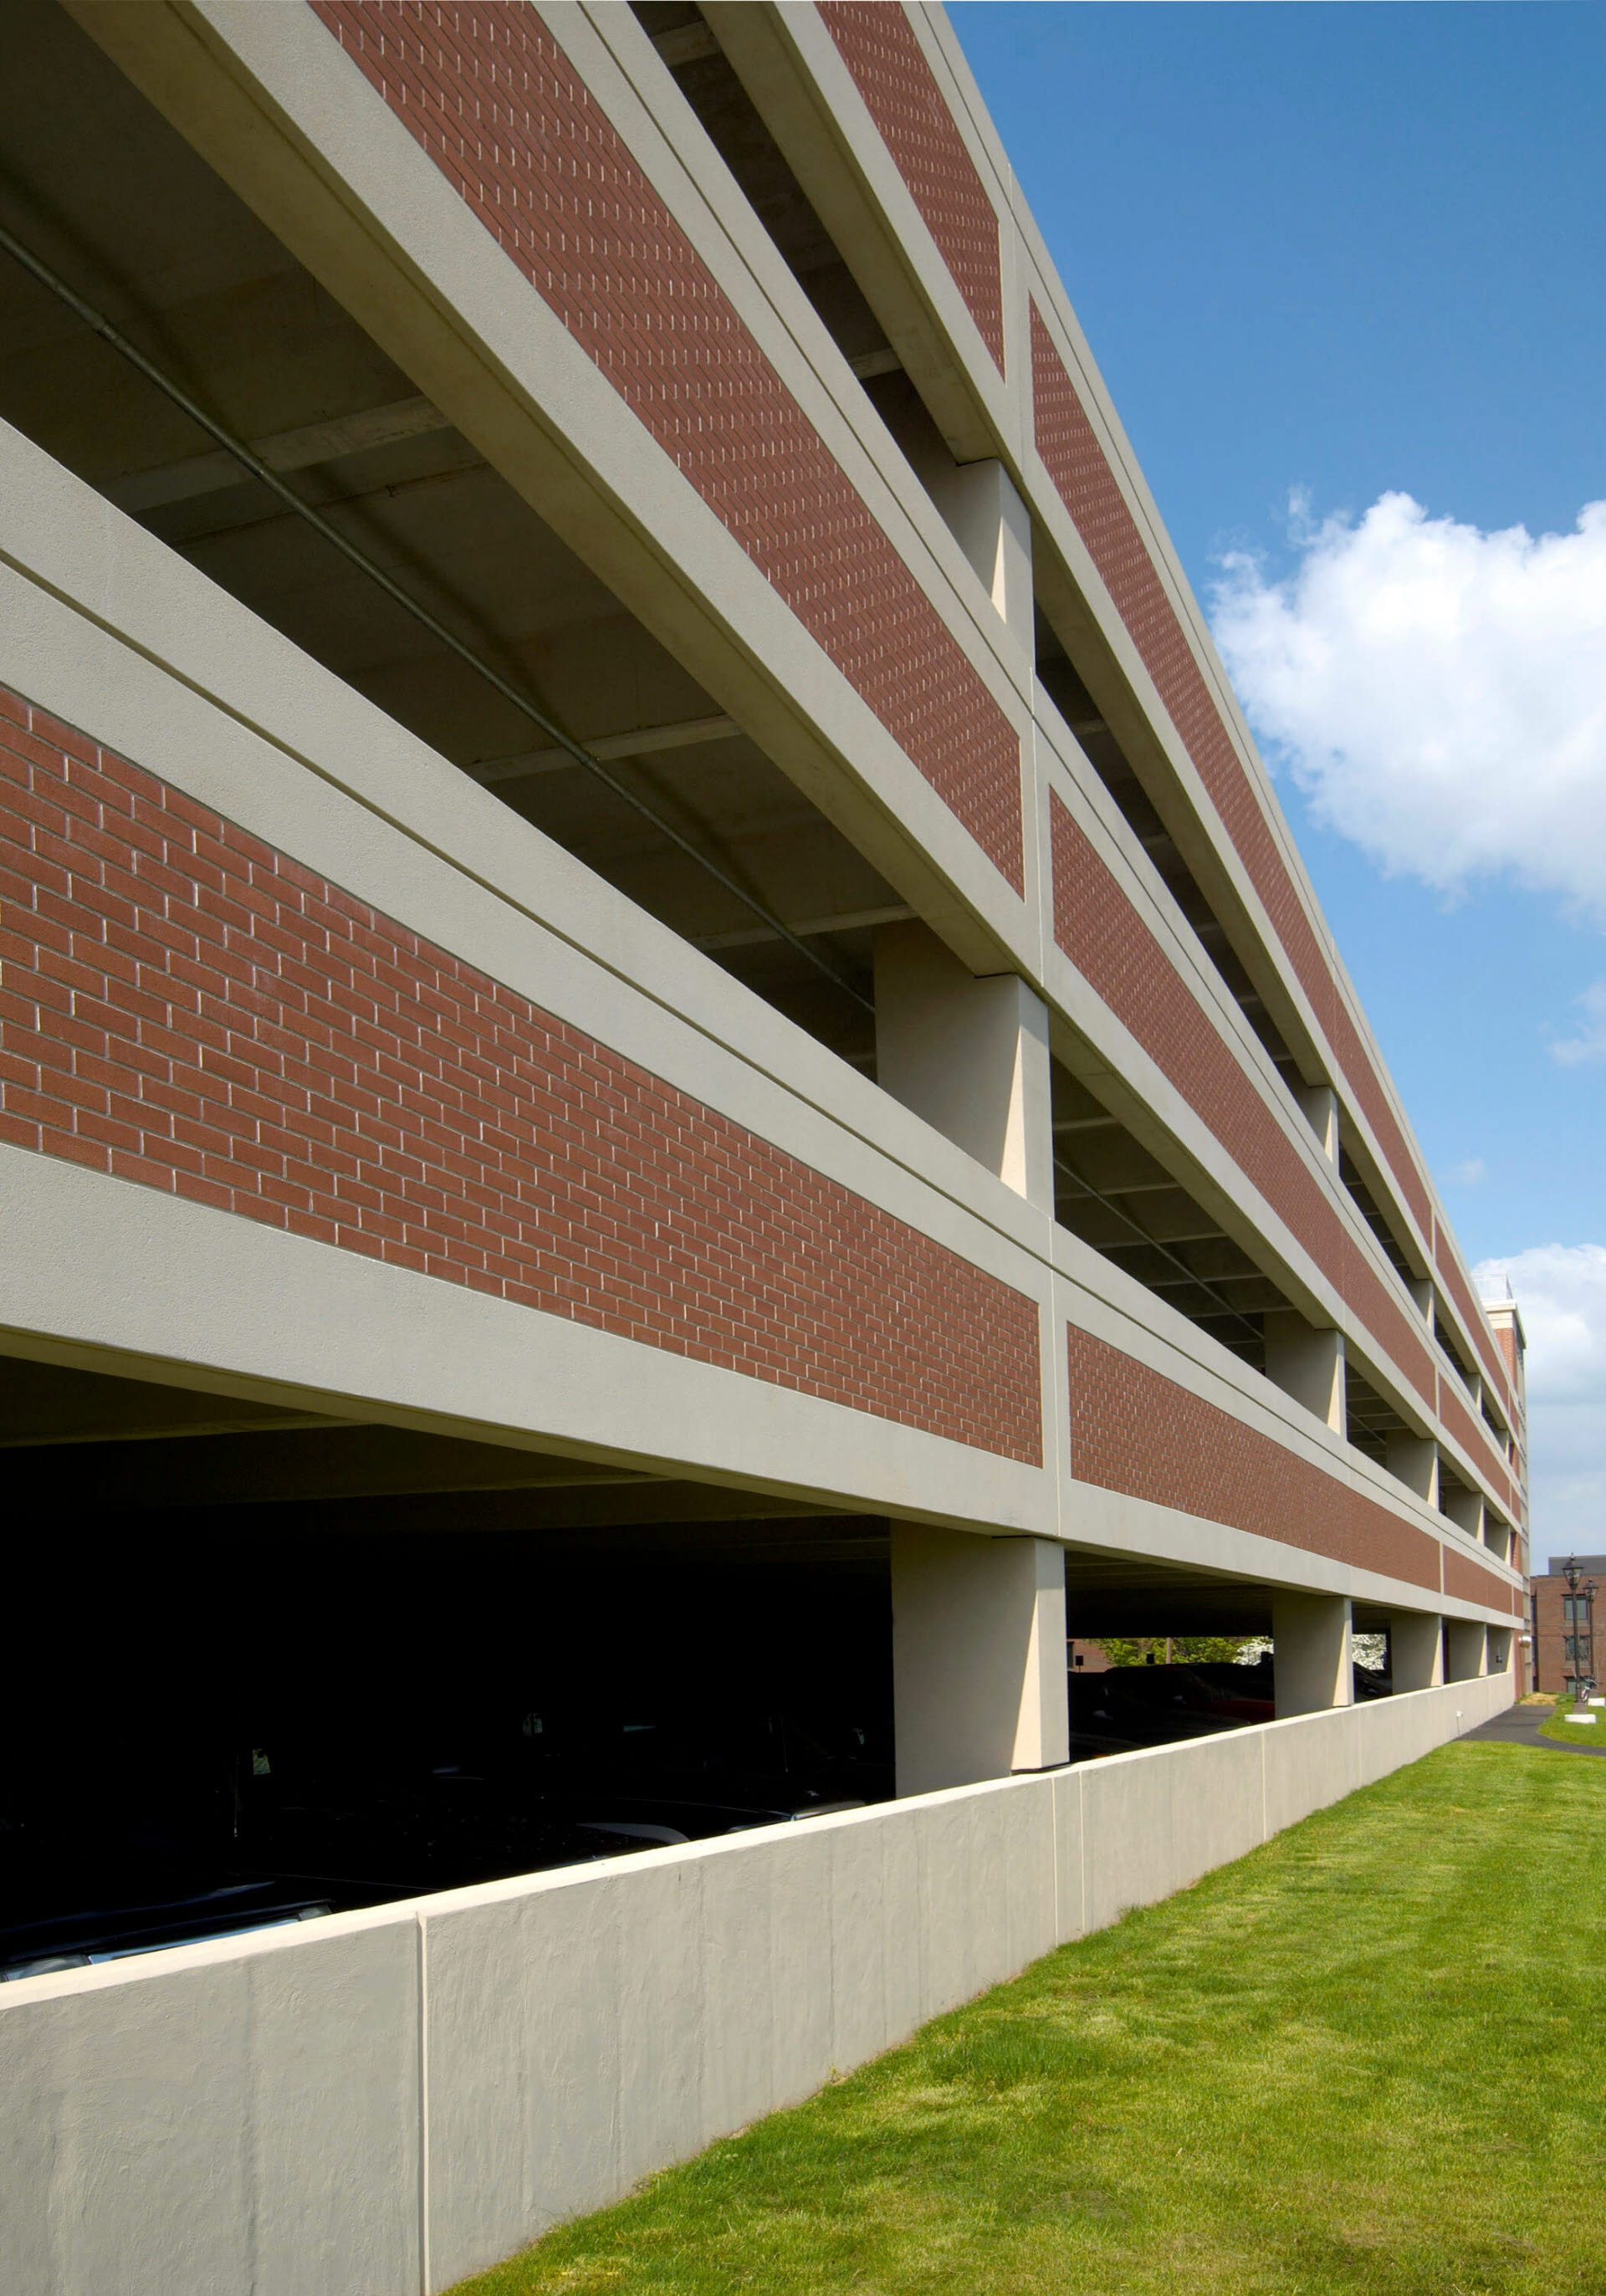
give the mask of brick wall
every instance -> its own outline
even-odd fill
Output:
[[[999,223],[994,206],[902,6],[882,0],[820,0],[818,12],[833,39],[1001,374],[1005,365]]]
[[[1477,1470],[1492,1483],[1496,1492],[1509,1501],[1511,1484],[1504,1462],[1480,1417],[1475,1417],[1463,1402],[1458,1388],[1451,1379],[1440,1374],[1438,1380],[1438,1416],[1450,1437]]]
[[[1028,1298],[139,769],[0,690],[0,1136],[9,1142],[660,1349],[1036,1465],[1042,1460],[1037,1308]]]
[[[1056,943],[1162,1070],[1432,1409],[1436,1401],[1435,1374],[1425,1343],[1371,1267],[1313,1174],[1307,1168],[1247,1074],[1057,794],[1050,793],[1053,928]]]
[[[1072,1326],[1068,1329],[1072,1479],[1169,1507],[1435,1591],[1438,1588],[1438,1544],[1430,1537],[1278,1443],[1106,1342]]]
[[[1506,1365],[1460,1267],[1453,1244],[1442,1231],[1435,1230],[1433,1259],[1445,1289],[1454,1304],[1497,1397],[1502,1398],[1511,1411],[1512,1391],[1507,1375]]]
[[[1512,1609],[1511,1585],[1507,1580],[1497,1577],[1476,1562],[1446,1546],[1443,1553],[1443,1592],[1448,1597],[1507,1611]]]
[[[310,0],[319,18],[813,637],[1017,891],[1023,889],[1020,740],[909,570],[600,109],[536,9],[518,0]]]
[[[1430,1210],[1426,1188],[1318,943],[1264,812],[1067,369],[1035,304],[1031,312],[1035,437],[1037,451],[1093,561],[1272,922],[1338,1062],[1424,1236],[1430,1233]]]
[[[1531,1657],[1532,1687],[1556,1694],[1563,1691],[1568,1676],[1577,1671],[1578,1660],[1566,1655],[1565,1638],[1579,1632],[1576,1622],[1566,1620],[1562,1606],[1568,1589],[1561,1577],[1546,1575],[1533,1578],[1534,1637]],[[1597,1615],[1606,1618],[1606,1606],[1597,1601]]]

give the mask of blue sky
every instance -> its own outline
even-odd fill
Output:
[[[1545,1474],[1553,1530],[1606,1540],[1606,513],[1581,535],[1579,512],[1606,497],[1606,8],[1591,0],[1431,0],[1431,4],[1035,4],[958,0],[949,12],[1192,584],[1216,623],[1327,913],[1470,1258],[1516,1258],[1512,1281],[1528,1310],[1536,1413],[1536,1551],[1547,1551],[1538,1504]],[[1516,526],[1565,545],[1492,541]]]

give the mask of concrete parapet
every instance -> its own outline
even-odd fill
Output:
[[[1164,1897],[1352,1790],[1416,1759],[1511,1703],[1510,1671],[1045,1774],[970,1785],[832,1816],[521,1879],[94,1969],[23,1980],[0,1990],[0,2171],[6,2195],[0,2285],[20,2296],[426,2296],[766,2112],[797,2100],[1066,1940]]]

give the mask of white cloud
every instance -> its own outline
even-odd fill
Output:
[[[1486,1297],[1498,1297],[1507,1282],[1517,1300],[1528,1342],[1527,1364],[1534,1568],[1543,1569],[1549,1556],[1606,1551],[1606,1246],[1555,1244],[1481,1262],[1473,1273]]]
[[[1476,1187],[1487,1180],[1488,1174],[1487,1163],[1482,1158],[1475,1157],[1464,1160],[1450,1168],[1444,1177],[1448,1185],[1464,1187]]]
[[[1606,920],[1606,501],[1585,507],[1572,533],[1533,537],[1521,527],[1492,533],[1429,513],[1406,493],[1385,493],[1356,523],[1340,516],[1312,526],[1299,497],[1291,504],[1298,564],[1287,580],[1268,580],[1259,562],[1241,553],[1225,559],[1214,597],[1214,633],[1248,713],[1274,763],[1285,763],[1323,823],[1353,840],[1391,873],[1410,873],[1450,895],[1480,877],[1505,875]]]
[[[1586,1014],[1583,1029],[1577,1037],[1553,1042],[1550,1048],[1553,1058],[1565,1067],[1606,1061],[1606,980],[1597,981],[1575,1001]]]

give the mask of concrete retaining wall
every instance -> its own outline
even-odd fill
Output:
[[[17,2296],[427,2296],[769,2110],[794,2102],[1055,1947],[1168,1894],[1308,1814],[1468,1730],[1512,1702],[1509,1673],[1052,1773],[977,1785],[787,1827],[455,1892],[398,1906],[0,1988],[0,2286]]]

